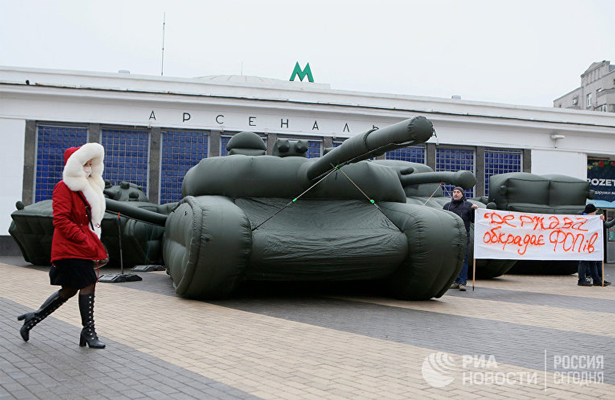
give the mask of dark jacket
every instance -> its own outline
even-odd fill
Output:
[[[610,229],[611,227],[615,226],[615,219],[612,219],[608,221],[605,219],[603,222],[604,226],[606,229]],[[582,211],[576,214],[580,215],[588,215],[588,214]]]
[[[470,224],[474,222],[474,211],[472,207],[472,203],[466,200],[465,196],[458,200],[453,200],[449,202],[444,205],[443,209],[454,213],[461,217],[464,222],[467,234],[470,235]]]

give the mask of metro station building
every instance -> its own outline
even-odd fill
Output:
[[[303,139],[309,142],[308,157],[320,157],[324,149],[375,127],[384,127],[421,114],[433,121],[437,136],[425,144],[394,151],[381,157],[424,163],[439,171],[470,170],[476,175],[478,183],[467,195],[475,197],[488,195],[490,175],[521,171],[537,174],[561,174],[587,179],[592,165],[612,166],[607,173],[593,179],[594,188],[607,203],[615,199],[615,114],[563,108],[536,107],[403,95],[335,90],[326,84],[242,76],[210,76],[190,79],[161,76],[0,67],[0,172],[2,187],[0,194],[0,250],[9,246],[8,229],[17,200],[27,204],[51,198],[53,188],[62,176],[64,149],[93,141],[101,143],[106,151],[104,178],[115,184],[125,180],[141,185],[151,201],[160,204],[178,201],[181,197],[181,182],[186,171],[204,157],[225,156],[228,140],[236,133],[248,130],[258,133],[266,143],[269,155],[277,138]]]

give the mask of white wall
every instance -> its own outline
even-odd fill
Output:
[[[587,155],[583,153],[542,150],[532,150],[532,163],[531,172],[538,175],[553,174],[558,174],[570,176],[585,180],[587,177]]]
[[[22,194],[25,120],[52,122],[92,123],[131,126],[157,126],[166,128],[213,129],[221,132],[247,130],[276,133],[280,135],[320,135],[344,138],[360,134],[375,125],[382,127],[422,114],[433,121],[438,137],[429,142],[447,145],[532,149],[532,174],[562,174],[586,179],[587,157],[615,160],[615,113],[607,113],[509,105],[423,97],[332,90],[329,86],[261,79],[246,82],[227,79],[194,79],[13,68],[0,66],[0,173],[2,188],[0,192],[0,235],[4,235],[10,223],[10,216]],[[556,142],[551,138],[556,135],[563,138]]]
[[[10,213],[16,210],[15,204],[22,196],[23,177],[25,120],[17,119],[6,119],[0,118],[0,159],[2,163],[0,170],[0,235],[8,235],[8,231],[11,221]]]

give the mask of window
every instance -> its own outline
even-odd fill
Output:
[[[316,141],[310,140],[309,142],[308,140],[308,145],[307,158],[317,158],[321,157],[322,153],[322,142],[320,141]]]
[[[493,175],[514,172],[522,172],[522,150],[492,149],[485,149],[484,171],[485,187],[485,196],[489,196],[489,178]]]
[[[399,160],[418,163],[425,164],[426,145],[416,145],[414,146],[406,147],[387,152],[385,156],[387,160]]]
[[[575,105],[579,104],[578,103],[578,97],[574,97],[572,100],[572,104]]]
[[[474,173],[475,169],[475,162],[474,164],[475,155],[473,150],[469,150],[448,148],[436,148],[436,171],[450,171],[455,172],[461,170],[466,170]],[[449,184],[444,184],[442,187],[444,196],[451,197],[454,186]],[[469,198],[474,196],[474,188],[464,191],[465,196]]]
[[[592,106],[592,93],[588,93],[586,97],[586,108],[591,108]]]
[[[40,125],[37,128],[36,180],[35,181],[35,202],[51,199],[55,185],[61,180],[64,166],[64,151],[70,147],[79,147],[87,142],[88,135],[88,131],[86,127]]]
[[[232,136],[221,136],[220,143],[220,156],[224,156],[228,155],[227,145],[230,140]]]
[[[101,142],[105,149],[105,168],[103,177],[111,182],[112,185],[116,185],[123,181],[131,182],[142,187],[144,192],[147,194],[147,187],[149,156],[149,131],[132,129],[102,129]]]
[[[208,155],[209,135],[203,132],[183,131],[163,131],[162,135],[160,193],[160,204],[181,201],[181,186],[185,175],[188,170]]]

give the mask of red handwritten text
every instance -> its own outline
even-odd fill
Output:
[[[594,244],[598,238],[598,234],[596,231],[587,239],[583,233],[574,234],[569,232],[565,232],[561,230],[555,230],[549,236],[549,242],[554,245],[553,251],[557,252],[559,247],[562,251],[567,252],[589,253],[593,253],[595,250]]]
[[[501,232],[501,225],[486,232],[483,238],[483,242],[489,244],[502,244],[502,250],[505,250],[507,245],[514,245],[518,247],[517,251],[519,255],[524,255],[527,251],[528,246],[541,246],[545,245],[544,239],[543,235],[528,234],[524,235],[516,235],[511,233]]]

